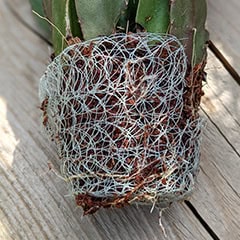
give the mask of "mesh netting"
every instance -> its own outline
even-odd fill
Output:
[[[183,46],[174,36],[145,33],[139,34],[116,34],[99,38],[69,46],[50,64],[40,82],[40,99],[42,103],[43,115],[43,125],[51,139],[56,142],[60,158],[62,162],[61,166],[62,176],[71,183],[73,193],[76,197],[77,204],[83,206],[85,212],[92,212],[103,206],[117,206],[133,202],[147,202],[159,205],[166,204],[186,197],[192,190],[199,163],[199,146],[202,121],[197,114],[187,118],[183,115],[186,68],[187,64]]]

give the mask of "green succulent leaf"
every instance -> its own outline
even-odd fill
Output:
[[[76,11],[75,4],[74,0],[62,0],[60,3],[59,0],[51,0],[52,2],[52,21],[54,25],[53,30],[53,44],[56,56],[57,55],[66,47],[66,44],[65,37],[70,36],[74,37],[76,36],[81,37],[81,32]]]
[[[125,8],[121,13],[120,18],[117,25],[117,28],[121,28],[119,29],[125,32],[129,31],[134,32],[136,27],[135,19],[138,5],[139,0],[129,0],[126,10]]]
[[[44,13],[44,14],[52,23],[52,0],[41,0],[42,2]],[[34,1],[36,0],[32,0]]]
[[[176,35],[180,39],[181,39],[186,48],[186,51],[189,61],[193,66],[202,62],[205,57],[206,53],[205,43],[208,39],[208,33],[205,29],[205,24],[207,11],[206,0],[178,0],[171,2],[170,11],[170,18],[171,24],[170,33]]]
[[[69,3],[69,15],[71,31],[73,37],[77,37],[82,38],[82,34],[80,26],[78,19],[78,16],[76,10],[75,0],[70,0]]]
[[[185,47],[189,62],[193,66],[203,61],[206,56],[206,49],[205,44],[208,39],[208,33],[205,29],[205,24],[207,11],[206,0],[60,0],[30,0],[33,9],[42,16],[45,15],[53,25],[52,30],[52,40],[56,56],[66,47],[65,36],[77,36],[84,40],[90,39],[100,35],[108,35],[118,30],[123,31],[136,31],[136,23],[141,25],[146,31],[151,32],[163,33],[168,32],[179,38]],[[44,20],[36,17],[43,29],[41,32],[45,37],[49,37],[50,29],[49,24]]]
[[[166,33],[168,29],[169,25],[169,0],[139,0],[139,2],[136,17],[136,23],[140,24],[143,27],[149,32],[153,32]]]
[[[46,38],[50,38],[51,32],[51,28],[48,23],[44,20],[40,18],[39,17],[34,15],[35,18],[37,22],[40,26],[39,30],[40,34],[44,36]],[[39,14],[40,16],[44,16],[45,14],[43,3],[43,1],[41,0],[30,0],[31,5],[33,10]]]
[[[83,35],[84,40],[90,39],[100,35],[108,35],[114,32],[121,13],[127,6],[128,1],[124,0],[75,0],[76,9],[80,24]]]
[[[60,0],[52,0],[52,20],[54,25],[53,30],[53,36],[52,34],[53,41],[53,48],[54,46],[55,55],[58,55],[66,46],[65,38],[67,34],[67,30],[68,32],[70,30],[70,26],[68,16],[67,18],[68,13],[68,9],[69,5],[68,4],[68,0],[61,0],[61,2],[58,1]]]

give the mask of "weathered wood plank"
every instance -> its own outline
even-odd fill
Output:
[[[31,14],[31,7],[29,1],[30,0],[15,0],[7,1],[5,0],[6,5],[10,11],[11,15],[14,15],[21,23],[29,28],[38,34],[45,39],[49,40],[50,39],[46,39],[49,37],[47,32],[40,27],[39,24],[37,15]]]
[[[220,128],[222,133],[235,149],[240,156],[240,143],[239,139],[240,131],[240,87],[234,80],[230,75],[224,68],[218,59],[209,51],[208,54],[208,63],[206,67],[208,73],[207,84],[205,84],[204,88],[205,95],[202,100],[202,107],[204,111],[208,114],[213,122]]]
[[[103,210],[93,216],[81,217],[82,211],[76,208],[73,200],[70,195],[66,184],[47,169],[47,162],[51,161],[55,167],[58,167],[58,160],[54,149],[43,136],[39,129],[40,121],[39,122],[40,112],[37,108],[38,104],[38,79],[44,70],[48,53],[48,46],[37,37],[21,25],[11,14],[3,2],[0,2],[0,33],[2,37],[0,43],[4,47],[0,61],[1,70],[0,83],[0,199],[0,226],[3,239],[136,239],[165,239],[158,224],[158,212],[149,213],[151,207],[132,207],[116,210]],[[179,204],[174,206],[163,214],[162,220],[170,239],[210,239],[208,234],[185,205]]]
[[[191,199],[192,203],[211,228],[217,235],[221,239],[239,239],[240,237],[239,223],[240,207],[240,203],[239,172],[240,168],[239,165],[240,159],[218,131],[216,129],[209,120],[203,137],[201,167],[200,173],[198,177],[198,181],[197,188]]]
[[[228,115],[231,115],[237,125],[240,126],[240,93],[238,84],[230,75],[224,68],[220,61],[216,59],[216,57],[209,50],[208,57],[208,64],[206,68],[208,73],[208,77],[207,81],[208,83],[206,86],[205,91],[208,92],[208,97],[213,99],[213,100],[217,99],[221,102],[219,104],[223,106],[222,111],[228,112]],[[217,109],[212,109],[211,113],[215,115],[220,113]],[[223,115],[227,115],[226,114],[222,112]]]
[[[46,170],[46,162],[50,159],[57,168],[57,158],[53,150],[38,131],[39,114],[35,107],[38,103],[37,98],[37,81],[44,68],[43,60],[46,56],[47,48],[42,42],[35,39],[29,49],[35,51],[38,44],[43,49],[40,53],[39,49],[35,52],[36,62],[32,64],[32,58],[22,63],[28,65],[29,72],[24,71],[24,66],[19,64],[14,55],[18,51],[17,59],[23,53],[12,46],[9,54],[3,56],[8,56],[7,61],[13,65],[20,77],[15,76],[9,64],[4,61],[2,63],[8,74],[4,75],[6,79],[14,79],[10,84],[5,84],[4,89],[9,89],[1,94],[8,103],[7,123],[13,130],[10,136],[16,135],[20,140],[16,148],[10,146],[15,146],[17,139],[10,140],[3,151],[6,160],[6,153],[14,155],[15,171],[9,163],[10,170],[5,171],[15,172],[24,162],[25,166],[21,169],[31,169],[29,175],[14,175],[10,178],[20,178],[25,190],[23,192],[29,192],[33,185],[27,185],[24,179],[29,178],[39,182],[38,177],[43,182],[41,186],[45,200],[41,197],[35,186],[32,193],[35,198],[39,198],[44,201],[43,206],[51,204],[56,211],[54,218],[67,218],[67,227],[63,230],[74,231],[72,238],[80,233],[82,238],[86,236],[90,239],[97,236],[103,238],[114,236],[121,238],[117,233],[131,232],[134,237],[141,235],[143,240],[147,236],[137,228],[128,226],[130,222],[138,223],[137,227],[148,232],[153,239],[160,239],[155,235],[160,235],[159,228],[156,221],[157,213],[150,215],[147,208],[140,208],[140,211],[132,207],[116,211],[112,210],[105,210],[95,216],[84,218],[82,224],[79,217],[80,211],[74,212],[74,204],[69,198],[65,198],[60,194],[67,193],[67,189],[60,180]],[[239,232],[237,218],[240,213],[239,208],[239,181],[237,177],[239,172],[239,159],[234,150],[224,138],[228,140],[234,148],[239,149],[237,138],[239,134],[238,122],[239,118],[233,104],[229,103],[238,98],[239,88],[226,79],[232,78],[213,58],[209,62],[209,83],[204,101],[203,108],[224,135],[223,137],[215,126],[209,122],[204,135],[201,167],[202,167],[199,177],[199,182],[197,190],[193,196],[192,202],[213,230],[223,239],[239,239]],[[194,219],[186,208],[177,205],[164,215],[163,223],[173,222],[171,216],[174,216],[175,223],[167,229],[170,239],[207,239],[208,235],[201,236],[191,223]],[[9,219],[13,219],[14,213],[10,216],[1,218],[5,231],[10,237],[23,232],[20,230],[9,227]],[[34,215],[42,229],[46,221],[51,226],[55,223],[66,224],[65,220],[48,220],[43,210],[42,216],[46,218],[42,221],[37,212],[42,210],[35,210]],[[13,81],[20,81],[25,84],[21,92],[27,96],[16,96],[13,86]],[[59,225],[49,238],[55,239],[62,234]],[[34,179],[30,177],[32,169],[38,169]],[[227,90],[227,99],[219,87],[222,83],[222,89]],[[15,87],[20,90],[22,84],[18,83]],[[23,156],[28,155],[23,160],[19,156],[21,152]],[[36,234],[38,230],[36,228],[30,234]],[[10,191],[9,195],[12,199],[14,192]],[[185,219],[186,213],[189,214],[187,223]],[[23,49],[30,45],[27,41]],[[182,230],[188,225],[187,232]],[[18,114],[21,107],[23,109],[22,113]],[[139,224],[139,216],[143,216]],[[4,135],[7,140],[10,135]],[[21,123],[16,125],[16,120]],[[233,93],[233,99],[229,100]],[[61,206],[57,210],[56,205]],[[202,231],[201,225],[198,231]],[[72,222],[69,227],[68,221]],[[214,84],[209,84],[214,80]],[[21,206],[25,206],[22,202]],[[10,209],[14,206],[10,205]]]
[[[240,58],[240,47],[239,43],[240,29],[240,20],[239,16],[240,8],[240,0],[231,0],[226,2],[225,0],[216,0],[214,1],[208,0],[208,13],[207,26],[210,32],[210,37],[211,39],[217,47],[224,55],[229,62],[240,75],[240,64],[239,66]]]
[[[204,182],[198,186],[207,184],[211,187],[204,189],[199,187],[196,195],[194,195],[193,203],[197,208],[201,207],[201,213],[214,230],[218,229],[218,235],[224,239],[240,239],[240,234],[238,220],[240,213],[240,201],[239,176],[240,166],[239,162],[240,144],[239,138],[240,134],[240,88],[238,85],[211,52],[209,52],[208,64],[207,68],[208,76],[208,83],[205,88],[206,95],[203,99],[202,105],[203,109],[209,116],[212,122],[217,126],[219,130],[218,134],[213,132],[209,134],[210,130],[208,127],[203,140],[204,144],[210,144],[212,151],[210,155],[203,146],[202,167],[199,178]],[[227,2],[223,0],[212,1],[208,0],[208,19],[207,23],[211,39],[224,56],[239,74],[240,70],[239,64],[240,56],[239,38],[240,34],[240,21],[239,17],[240,1],[236,0],[232,0]],[[200,196],[204,196],[206,200],[201,204],[204,206],[199,206],[199,200],[194,200]],[[231,145],[227,150],[225,146],[227,142]],[[221,136],[224,136],[226,140],[223,142]],[[207,156],[213,155],[209,158],[206,162]],[[211,219],[218,219],[218,221],[212,221]],[[222,195],[222,197],[217,196]]]
[[[220,239],[240,239],[239,221],[240,209],[240,180],[239,176],[240,168],[240,143],[239,139],[240,133],[240,126],[239,124],[240,118],[236,111],[239,106],[234,106],[234,103],[238,104],[240,96],[240,87],[235,82],[217,59],[209,51],[209,60],[207,65],[208,77],[207,83],[204,88],[205,94],[202,103],[202,109],[208,115],[207,120],[207,126],[203,135],[201,166],[201,170],[198,179],[199,183],[191,201],[201,215]],[[219,85],[228,92],[227,96],[223,93],[219,93]]]

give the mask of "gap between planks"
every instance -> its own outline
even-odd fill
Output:
[[[224,67],[229,73],[236,82],[240,85],[240,76],[237,72],[229,62],[226,58],[216,46],[210,39],[209,42],[209,48],[212,52],[219,60],[222,63]]]
[[[1,97],[1,124],[0,133],[4,141],[0,141],[0,150],[4,154],[0,156],[0,170],[5,173],[0,175],[2,187],[0,207],[1,222],[4,226],[3,239],[39,239],[43,238],[52,239],[62,238],[67,239],[148,239],[163,239],[157,220],[158,214],[155,210],[154,214],[149,214],[150,207],[128,207],[117,210],[102,210],[97,216],[88,216],[83,219],[80,218],[81,211],[75,209],[74,201],[61,195],[67,192],[64,184],[52,174],[46,174],[46,164],[51,156],[57,161],[55,151],[44,138],[39,130],[39,110],[37,110],[38,101],[36,81],[38,76],[45,66],[46,52],[47,47],[35,36],[18,24],[13,18],[1,18],[2,11],[6,9],[0,1],[1,11],[0,17],[5,26],[0,28],[1,36],[8,36],[16,41],[8,41],[4,38],[0,40],[7,50],[3,52],[2,72],[0,93]],[[207,233],[198,222],[186,206],[182,204],[176,204],[163,215],[163,221],[170,239],[210,239]],[[7,26],[16,26],[9,34]],[[7,11],[4,16],[9,16]]]
[[[240,29],[240,20],[239,16],[240,8],[240,0],[228,0],[226,3],[226,0],[218,0],[214,1],[210,0],[207,0],[208,5],[207,26],[209,30],[211,35],[211,39],[227,60],[233,67],[236,72],[240,75],[240,64],[239,66],[240,58],[240,47],[239,43]]]

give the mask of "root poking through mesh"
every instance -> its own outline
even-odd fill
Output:
[[[165,238],[167,238],[168,237],[164,226],[162,222],[162,214],[165,209],[161,209],[159,212],[159,225]]]
[[[114,206],[119,207],[135,202],[163,205],[185,198],[192,190],[199,163],[199,149],[202,121],[196,112],[197,106],[192,106],[193,95],[188,86],[191,78],[186,78],[187,66],[184,48],[174,36],[145,33],[140,34],[117,34],[106,37],[102,37],[73,45],[65,49],[48,67],[40,82],[40,99],[42,103],[43,117],[43,125],[49,137],[56,143],[59,155],[62,162],[61,166],[62,176],[70,182],[78,205],[82,206],[86,214],[94,212],[100,208]]]

